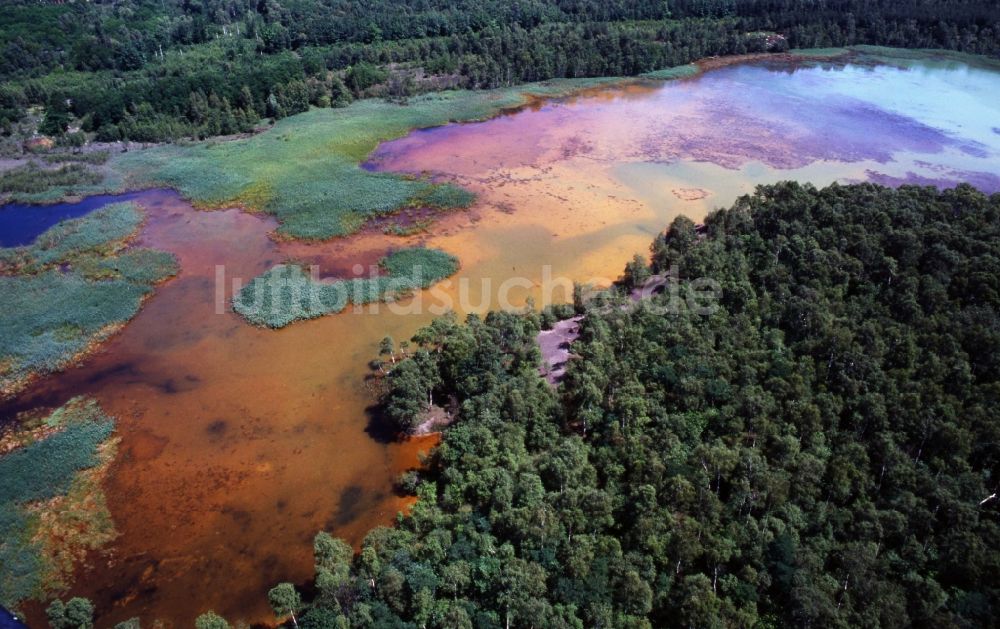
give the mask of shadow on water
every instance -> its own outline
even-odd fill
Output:
[[[366,434],[375,441],[381,444],[397,443],[400,439],[400,433],[393,425],[391,421],[388,417],[382,404],[374,404],[364,409],[368,419],[365,429]]]
[[[372,491],[359,485],[350,485],[341,492],[336,511],[326,523],[325,530],[336,530],[350,524],[372,509],[376,508],[387,497],[384,492]]]

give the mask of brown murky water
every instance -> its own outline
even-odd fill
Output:
[[[235,619],[266,620],[266,585],[285,579],[302,580],[308,576],[312,534],[323,528],[356,542],[375,524],[388,522],[405,503],[391,492],[392,477],[416,462],[416,452],[429,442],[381,443],[366,433],[365,407],[372,402],[364,387],[365,364],[373,354],[371,342],[395,324],[367,316],[334,317],[277,332],[252,328],[230,313],[216,314],[216,265],[224,265],[227,275],[249,279],[288,255],[267,236],[275,223],[240,211],[197,212],[171,191],[150,191],[137,199],[149,215],[141,244],[177,253],[183,272],[157,290],[134,321],[81,367],[41,382],[15,403],[19,407],[59,404],[74,394],[92,395],[119,420],[120,452],[106,487],[110,508],[122,536],[80,572],[73,593],[91,596],[98,604],[103,625],[138,615],[146,619],[160,618],[187,627],[199,612],[212,608]],[[377,259],[381,254],[334,243],[324,269],[339,273],[338,255],[349,255],[351,260]]]
[[[3,413],[35,405],[56,405],[77,394],[94,395],[118,420],[123,445],[105,489],[121,536],[79,571],[74,593],[95,599],[102,627],[135,616],[188,628],[196,615],[211,608],[232,620],[269,621],[265,592],[278,581],[306,582],[311,574],[311,538],[321,528],[357,543],[372,526],[388,523],[407,502],[391,492],[392,478],[412,465],[433,440],[393,443],[373,436],[365,410],[373,401],[365,386],[366,365],[384,334],[404,340],[448,305],[461,312],[484,311],[505,300],[518,306],[529,294],[539,302],[568,299],[566,284],[546,295],[544,277],[607,282],[679,212],[696,219],[761,183],[794,177],[819,184],[876,177],[950,179],[972,172],[988,185],[997,171],[1000,137],[971,125],[963,136],[942,112],[947,98],[920,101],[923,108],[901,107],[883,98],[887,83],[919,100],[919,87],[932,80],[979,103],[982,115],[996,113],[987,89],[973,89],[997,75],[972,76],[968,68],[936,67],[920,78],[900,69],[808,68],[792,72],[759,64],[718,70],[696,80],[603,90],[480,123],[423,130],[379,148],[372,163],[385,170],[436,173],[477,191],[480,200],[469,211],[444,217],[426,234],[403,239],[372,232],[324,244],[276,243],[269,238],[274,222],[236,210],[197,212],[170,191],[149,191],[138,198],[150,216],[142,244],[177,253],[183,272],[160,288],[132,323],[80,367],[38,383]],[[444,249],[462,259],[460,275],[420,295],[422,314],[398,313],[418,300],[299,323],[279,331],[252,329],[230,312],[217,313],[216,265],[225,265],[226,279],[247,279],[288,258],[319,264],[323,275],[352,275],[354,264],[371,264],[391,248],[419,242]],[[873,82],[871,93],[859,92],[858,81]]]

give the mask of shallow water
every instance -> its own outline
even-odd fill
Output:
[[[311,538],[322,527],[357,544],[370,527],[388,523],[408,502],[392,493],[391,480],[434,440],[389,443],[372,436],[366,409],[373,401],[363,379],[382,335],[405,339],[435,314],[428,306],[448,304],[461,311],[484,311],[499,304],[504,280],[525,278],[508,292],[508,302],[546,301],[545,264],[553,277],[606,283],[678,213],[698,219],[761,183],[794,178],[821,184],[873,178],[894,181],[977,179],[985,187],[996,186],[1000,165],[1000,135],[990,130],[999,118],[1000,75],[957,64],[917,64],[909,70],[851,65],[795,67],[757,64],[723,68],[692,80],[604,89],[476,124],[456,124],[418,132],[379,148],[368,167],[409,172],[429,171],[475,190],[480,198],[470,211],[444,216],[427,234],[403,239],[372,231],[326,244],[278,243],[269,238],[274,221],[235,210],[197,212],[171,192],[150,191],[135,198],[150,213],[141,244],[178,253],[183,271],[162,287],[132,322],[81,367],[38,383],[2,413],[41,404],[56,405],[77,394],[91,394],[120,419],[121,450],[106,487],[110,507],[122,536],[80,570],[74,592],[96,599],[103,627],[136,615],[184,628],[201,612],[211,608],[232,620],[269,620],[265,591],[281,579],[303,584],[311,574]],[[369,265],[390,249],[416,243],[439,247],[461,257],[459,276],[419,296],[423,314],[394,313],[418,300],[295,324],[281,331],[252,329],[231,313],[216,314],[216,265],[225,265],[226,280],[251,277],[288,258],[318,264],[323,275],[351,276],[355,264]],[[559,302],[569,297],[565,282],[547,297]]]
[[[64,203],[47,205],[11,204],[0,206],[0,247],[10,247],[29,244],[42,233],[54,225],[64,220],[77,218],[111,203],[133,200],[139,193],[127,193],[119,195],[99,195],[86,198],[74,203]]]

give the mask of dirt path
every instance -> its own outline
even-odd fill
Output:
[[[557,385],[565,375],[566,365],[571,355],[570,349],[571,343],[579,337],[580,331],[580,323],[583,318],[582,314],[572,318],[559,321],[549,330],[543,330],[535,337],[542,353],[543,364],[540,370],[541,375],[553,386]]]
[[[429,409],[420,414],[420,422],[412,431],[411,436],[424,436],[439,432],[445,427],[453,422],[454,418],[453,414],[438,405],[431,405]]]

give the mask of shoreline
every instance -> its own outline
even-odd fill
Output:
[[[704,57],[686,65],[664,68],[632,76],[557,78],[489,90],[464,89],[427,92],[414,97],[434,100],[453,94],[469,97],[485,95],[487,103],[513,97],[517,103],[486,105],[488,110],[481,115],[459,116],[440,123],[410,126],[404,131],[379,137],[372,148],[352,164],[356,169],[385,175],[370,158],[381,145],[406,136],[411,133],[454,124],[477,123],[512,114],[553,101],[582,96],[592,91],[648,81],[662,82],[695,79],[711,71],[742,64],[769,61],[791,63],[817,61],[842,61],[858,57],[866,57],[879,64],[891,64],[893,59],[904,61],[916,55],[932,55],[969,63],[998,64],[996,59],[941,49],[915,49],[860,45],[842,48],[794,49],[782,52],[766,52]],[[160,149],[222,147],[272,134],[280,123],[328,109],[314,108],[259,128],[253,132],[212,137],[201,140],[185,138],[172,142],[153,143],[125,141],[87,144],[79,153],[109,151],[108,161],[96,167],[104,176],[104,180],[86,191],[50,196],[50,192],[24,194],[14,193],[0,194],[0,211],[8,205],[51,205],[80,202],[92,196],[140,193],[151,189],[168,188],[175,191],[187,202],[200,211],[237,208],[246,213],[276,215],[263,207],[267,200],[258,198],[259,192],[247,190],[227,199],[206,199],[183,189],[183,183],[141,175],[138,168],[118,165],[120,160]],[[394,217],[414,207],[405,203],[393,210],[360,217],[358,226],[344,233],[321,236],[296,235],[280,231],[282,223],[272,232],[275,240],[297,240],[309,242],[330,242],[350,236],[382,221],[392,224]],[[45,153],[3,158],[4,166],[0,173],[43,161]],[[370,97],[356,101],[351,105],[385,102],[381,98]],[[427,206],[434,214],[463,208],[438,208]],[[54,164],[48,170],[58,169],[66,164]]]
[[[860,56],[896,54],[903,60],[918,53],[955,57],[959,54],[944,50],[918,50],[890,48],[852,47],[848,48],[791,50],[786,52],[767,52],[702,58],[688,65],[697,69],[692,73],[685,71],[669,77],[657,78],[646,75],[584,79],[558,79],[489,91],[488,101],[501,100],[511,91],[519,102],[509,105],[498,103],[483,115],[468,117],[428,126],[412,126],[405,130],[381,138],[354,164],[355,168],[378,174],[386,174],[372,158],[380,146],[416,131],[454,124],[474,124],[514,113],[552,101],[582,96],[590,92],[646,81],[664,82],[698,77],[721,68],[763,61],[794,63],[798,61],[839,60]],[[252,133],[210,138],[203,141],[155,144],[131,142],[97,143],[86,146],[82,152],[111,151],[109,161],[98,168],[113,172],[120,180],[98,192],[68,195],[46,202],[24,204],[41,206],[78,202],[91,196],[137,194],[152,190],[169,189],[200,212],[234,208],[247,214],[275,216],[271,213],[244,199],[226,200],[202,200],[167,181],[139,180],[136,171],[115,166],[121,156],[174,146],[195,147],[222,146],[275,133],[274,125]],[[393,230],[402,230],[396,235],[409,236],[407,220],[414,211],[419,217],[410,228],[417,233],[430,231],[443,215],[467,209],[463,208],[442,209],[406,204],[391,211],[363,217],[355,231],[326,237],[304,237],[281,232],[281,223],[268,234],[275,242],[299,242],[312,246],[342,241],[373,231],[393,235]],[[81,363],[132,320],[134,316],[130,320],[111,326],[93,339],[84,349],[66,360],[62,367],[50,374],[32,373],[0,389],[0,400],[10,402],[40,378],[60,373]],[[22,158],[24,163],[43,160],[43,155],[35,154]],[[482,95],[475,90],[459,90],[460,97]],[[153,291],[142,300],[136,315],[140,312]],[[357,103],[380,102],[380,99],[370,98]],[[662,72],[689,67],[680,66],[653,72]],[[306,112],[286,120],[291,120],[310,114]],[[6,199],[9,203],[21,205],[21,201]],[[423,96],[445,94],[433,92]]]
[[[417,131],[453,124],[474,124],[553,101],[581,96],[595,90],[602,90],[644,81],[664,82],[698,77],[721,68],[762,61],[793,63],[798,61],[839,60],[861,56],[876,57],[877,63],[887,63],[886,55],[897,54],[901,60],[917,54],[926,54],[975,59],[980,57],[946,50],[934,50],[870,47],[792,50],[785,52],[767,52],[702,58],[688,65],[697,68],[694,73],[681,72],[674,76],[661,78],[645,75],[583,79],[556,79],[506,88],[516,93],[519,104],[499,105],[484,115],[458,119],[436,125],[410,127],[400,135],[393,134],[376,142],[373,148],[355,163],[356,168],[379,174],[392,173],[381,169],[372,157],[381,145]],[[120,177],[120,182],[101,191],[67,195],[58,199],[26,203],[8,198],[1,200],[0,210],[9,205],[37,205],[41,207],[63,203],[75,203],[94,196],[137,194],[158,189],[169,189],[200,212],[235,208],[250,215],[275,215],[241,199],[222,201],[201,200],[166,181],[147,180],[140,183],[135,180],[137,172],[124,168],[116,168],[115,161],[119,156],[172,146],[199,147],[228,145],[274,132],[274,125],[253,132],[178,143],[147,143],[129,142],[95,143],[84,148],[82,152],[111,151],[109,161],[99,167]],[[276,242],[297,242],[313,245],[343,241],[365,233],[380,230],[387,235],[393,235],[393,229],[402,227],[401,237],[429,231],[442,215],[468,208],[441,209],[411,205],[404,205],[392,211],[364,217],[356,230],[349,233],[316,238],[291,235],[280,231],[281,223],[268,234]],[[82,350],[70,358],[57,370],[49,374],[31,373],[0,388],[0,401],[9,402],[41,378],[57,374],[80,364],[131,321],[126,321],[110,326],[99,334]],[[420,217],[412,226],[413,233],[407,232],[406,219],[415,211]],[[43,159],[43,154],[34,154],[20,159],[25,164]],[[502,99],[504,90],[491,90],[490,99]],[[477,90],[457,90],[462,95],[477,95]],[[137,315],[155,291],[141,300]],[[689,67],[680,66],[653,72],[661,72]],[[580,85],[565,85],[566,81],[587,83]],[[382,99],[370,98],[359,102],[376,102]],[[423,96],[432,96],[442,93],[432,92]],[[293,116],[289,120],[308,114]]]
[[[383,144],[415,132],[453,124],[478,123],[562,99],[582,96],[591,91],[643,81],[668,81],[693,78],[719,68],[770,59],[788,61],[843,58],[856,52],[851,49],[837,49],[836,55],[812,55],[809,51],[767,52],[702,58],[684,66],[671,67],[631,76],[557,78],[489,90],[474,90],[466,89],[424,93],[415,98],[437,96],[452,93],[469,96],[487,95],[487,101],[501,100],[510,91],[519,102],[507,105],[501,104],[481,115],[462,116],[437,124],[410,127],[400,135],[393,134],[378,139],[374,147],[353,165],[358,169],[369,170],[371,155]],[[94,168],[104,175],[103,181],[84,191],[51,196],[59,187],[40,193],[0,193],[0,210],[9,205],[51,205],[79,202],[92,196],[127,194],[163,187],[173,189],[198,210],[210,211],[218,209],[238,208],[246,212],[272,214],[246,198],[236,197],[224,200],[205,200],[189,194],[169,181],[146,178],[136,181],[139,176],[135,169],[118,166],[117,162],[125,156],[168,147],[192,148],[229,145],[273,132],[278,122],[252,132],[202,139],[184,138],[177,141],[152,143],[127,141],[87,144],[79,153],[109,152],[108,161]],[[3,159],[5,168],[0,168],[0,174],[35,163],[48,170],[59,170],[65,163],[43,164],[45,155],[63,153],[67,151],[53,151]],[[322,238],[308,238],[275,232],[281,239],[328,241],[348,236],[352,233]],[[391,217],[395,212],[368,216],[364,224]],[[291,120],[323,109],[314,108],[283,120]],[[365,98],[354,103],[383,102],[378,98]],[[405,205],[396,210],[408,209]]]

